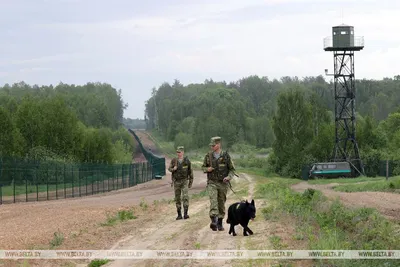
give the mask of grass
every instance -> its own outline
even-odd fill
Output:
[[[200,199],[204,197],[208,196],[208,191],[205,189],[201,191],[201,192],[190,195],[190,198],[193,200]]]
[[[168,142],[164,141],[163,137],[155,130],[153,130],[148,136],[155,144],[158,150],[163,152],[163,153],[168,155],[170,157],[175,157],[176,155],[176,149],[173,142]]]
[[[53,239],[50,242],[50,248],[54,248],[60,246],[64,241],[64,235],[59,231],[55,232],[54,233]]]
[[[306,241],[310,250],[333,250],[337,249],[350,250],[396,250],[400,249],[400,239],[399,226],[387,220],[379,214],[376,210],[369,208],[361,208],[353,209],[347,208],[339,201],[330,201],[319,191],[311,189],[307,189],[302,193],[295,192],[290,189],[290,185],[298,182],[298,180],[272,177],[267,179],[258,179],[258,183],[256,187],[256,197],[267,199],[269,206],[260,209],[265,220],[278,219],[284,216],[290,216],[296,223],[296,233],[293,238]],[[398,263],[390,260],[348,260],[344,261],[325,259],[315,263],[327,266],[397,266]],[[274,237],[270,237],[270,241],[275,247],[279,247],[278,239]]]
[[[308,180],[308,183],[311,184],[326,184],[337,183],[342,184],[366,182],[376,181],[384,179],[383,177],[376,178],[374,177],[360,177],[356,178],[346,178],[328,179],[324,179]]]
[[[97,260],[93,260],[89,263],[88,267],[98,267],[106,264],[111,261],[107,259],[95,259]]]
[[[101,226],[112,226],[116,224],[118,222],[123,222],[129,220],[135,219],[138,218],[134,215],[132,210],[119,210],[115,215],[111,216],[108,215],[105,223],[101,223]]]
[[[142,198],[140,204],[139,205],[142,209],[143,210],[147,210],[148,209],[148,205],[144,198]]]
[[[261,179],[265,179],[265,176],[269,176],[270,174],[266,169],[256,168],[248,168],[238,167],[237,166],[236,171],[240,179],[240,174],[238,173],[243,172],[249,174],[259,176],[264,178]],[[235,179],[237,178],[236,176]]]
[[[387,182],[386,179],[381,179],[373,181],[366,182],[361,184],[349,184],[341,185],[334,187],[335,192],[336,191],[349,192],[362,192],[369,191],[390,192],[396,192],[400,193],[400,177],[393,177],[395,178],[390,178]]]
[[[247,185],[242,185],[239,190],[233,187],[232,186],[235,196],[241,198],[247,198],[249,194],[249,186]],[[228,194],[230,190],[232,192],[231,190],[232,189],[228,189]]]

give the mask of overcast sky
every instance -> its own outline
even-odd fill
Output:
[[[0,0],[0,85],[22,81],[31,84],[57,84],[61,81],[70,84],[82,84],[99,81],[109,83],[116,88],[122,90],[124,101],[130,105],[123,116],[133,118],[143,118],[145,101],[149,98],[152,87],[157,87],[164,81],[172,83],[175,78],[185,84],[202,82],[208,78],[218,81],[234,81],[249,75],[267,76],[271,79],[286,76],[316,76],[324,73],[324,68],[333,69],[333,54],[323,50],[323,38],[331,35],[331,27],[344,23],[355,27],[355,35],[365,37],[365,49],[356,53],[355,60],[356,78],[380,79],[400,74],[400,1],[392,0],[369,1],[363,0],[158,0]]]

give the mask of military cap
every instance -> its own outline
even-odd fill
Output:
[[[176,152],[183,152],[184,150],[184,146],[178,146],[176,150]]]
[[[215,136],[217,137],[212,137],[209,145],[211,146],[217,144],[219,144],[221,141],[221,137]]]

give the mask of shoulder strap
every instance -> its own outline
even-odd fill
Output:
[[[221,157],[223,157],[224,161],[227,162],[228,160],[229,155],[228,155],[227,151],[222,151],[222,153]]]

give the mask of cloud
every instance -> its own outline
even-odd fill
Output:
[[[78,59],[82,59],[85,55],[81,53],[71,53],[67,54],[62,54],[47,56],[36,58],[23,59],[11,60],[0,62],[0,66],[17,65],[24,65],[37,64],[50,63],[64,61],[70,61]]]
[[[378,7],[375,1],[335,0],[252,0],[190,1],[176,0],[167,2],[152,0],[147,3],[135,1],[120,0],[111,5],[109,1],[88,1],[63,0],[48,5],[32,4],[23,10],[23,16],[13,16],[13,22],[3,31],[1,48],[5,51],[0,59],[0,76],[8,78],[52,83],[59,80],[84,83],[91,80],[108,82],[122,89],[124,96],[129,103],[129,114],[142,115],[145,101],[150,95],[151,88],[165,81],[172,82],[175,78],[188,82],[200,82],[207,78],[230,81],[254,74],[276,78],[284,76],[313,76],[323,74],[325,68],[333,69],[333,54],[323,51],[323,38],[331,35],[331,27],[343,23],[355,26],[355,33],[365,37],[365,49],[356,53],[356,77],[380,78],[392,75],[400,69],[400,35],[396,35],[399,22],[398,16],[400,3],[396,1],[380,1]],[[40,13],[34,16],[28,12],[28,7]],[[88,9],[97,10],[87,14]]]

